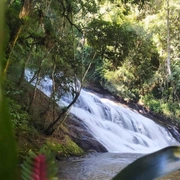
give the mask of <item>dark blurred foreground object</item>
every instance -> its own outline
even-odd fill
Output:
[[[3,180],[17,180],[18,178],[18,165],[16,148],[16,144],[12,125],[10,118],[8,109],[6,101],[4,95],[4,91],[3,86],[4,82],[3,73],[4,50],[4,39],[5,35],[4,24],[4,0],[0,0],[0,179]]]
[[[180,169],[180,147],[176,146],[170,146],[153,153],[144,156],[136,160],[132,163],[130,164],[126,167],[111,180],[152,180],[166,175],[170,173],[179,169]]]

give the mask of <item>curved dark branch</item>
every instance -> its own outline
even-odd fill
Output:
[[[61,4],[63,9],[62,16],[64,16],[70,24],[70,25],[75,27],[79,32],[83,33],[82,29],[80,29],[77,25],[73,23],[71,19],[70,19],[68,15],[70,14],[68,13],[72,13],[72,9],[71,11],[67,10],[67,9],[62,1],[60,2]],[[68,3],[67,0],[66,2]]]

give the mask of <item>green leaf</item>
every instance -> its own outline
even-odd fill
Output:
[[[17,158],[16,147],[13,129],[12,127],[12,123],[11,123],[8,109],[7,104],[3,95],[3,73],[2,62],[4,58],[3,45],[3,35],[5,31],[4,30],[4,1],[0,1],[0,179],[5,180],[16,180],[18,179],[17,172],[18,167],[17,164]]]

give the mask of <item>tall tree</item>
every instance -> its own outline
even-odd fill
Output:
[[[170,11],[169,0],[166,0],[167,6],[167,69],[168,75],[171,75],[171,62],[170,64],[171,58],[171,54],[170,50],[171,52],[170,47]]]

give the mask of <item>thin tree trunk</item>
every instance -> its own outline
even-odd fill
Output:
[[[36,83],[35,84],[32,98],[31,99],[28,109],[28,112],[30,110],[34,100],[36,96],[37,88],[38,85],[40,81],[40,76],[42,63],[43,59],[42,59],[40,63],[37,75]]]
[[[36,95],[37,89],[37,85],[39,84],[40,78],[40,74],[42,66],[42,64],[43,60],[47,57],[53,48],[54,47],[52,47],[41,60],[38,71],[37,75],[37,79],[35,84],[35,88],[34,89],[32,98],[29,105],[28,109],[29,111],[31,107]]]
[[[21,25],[18,30],[14,39],[13,44],[12,42],[12,47],[10,48],[10,52],[8,54],[7,61],[3,72],[4,76],[5,77],[6,77],[7,71],[11,62],[10,57],[10,56],[12,53],[17,41],[22,30],[23,25]]]
[[[170,21],[169,23],[170,13],[169,0],[167,0],[167,69],[168,75],[171,75],[170,58]]]
[[[96,51],[93,56],[92,60],[89,64],[87,69],[84,74],[82,78],[82,81],[83,83],[89,70],[91,66],[96,55]]]
[[[56,119],[56,120],[52,122],[44,132],[46,135],[52,135],[56,128],[54,127],[59,121],[68,111],[73,104],[75,103],[78,98],[80,94],[80,91],[76,93],[75,97],[71,103],[65,108],[64,108],[57,118]]]
[[[52,83],[53,81],[52,88],[52,93],[51,98],[52,96],[53,110],[53,122],[55,119],[55,81],[54,77],[56,66],[55,60],[54,58],[54,62],[52,74]]]
[[[20,12],[19,17],[20,18],[22,19],[23,18],[29,17],[28,16],[31,10],[31,4],[32,0],[24,0],[23,2],[23,6]]]
[[[18,82],[18,85],[20,85],[22,81],[24,78],[24,77],[26,66],[28,63],[31,57],[33,46],[33,44],[30,49],[30,51],[27,58],[24,62],[23,65],[21,75]]]
[[[40,116],[41,116],[47,112],[49,108],[51,103],[53,104],[53,122],[55,119],[55,103],[56,105],[55,100],[55,81],[54,77],[56,66],[55,62],[54,60],[53,71],[51,75],[53,83],[52,86],[52,91],[51,96],[48,101],[47,108],[42,112],[41,112]]]

